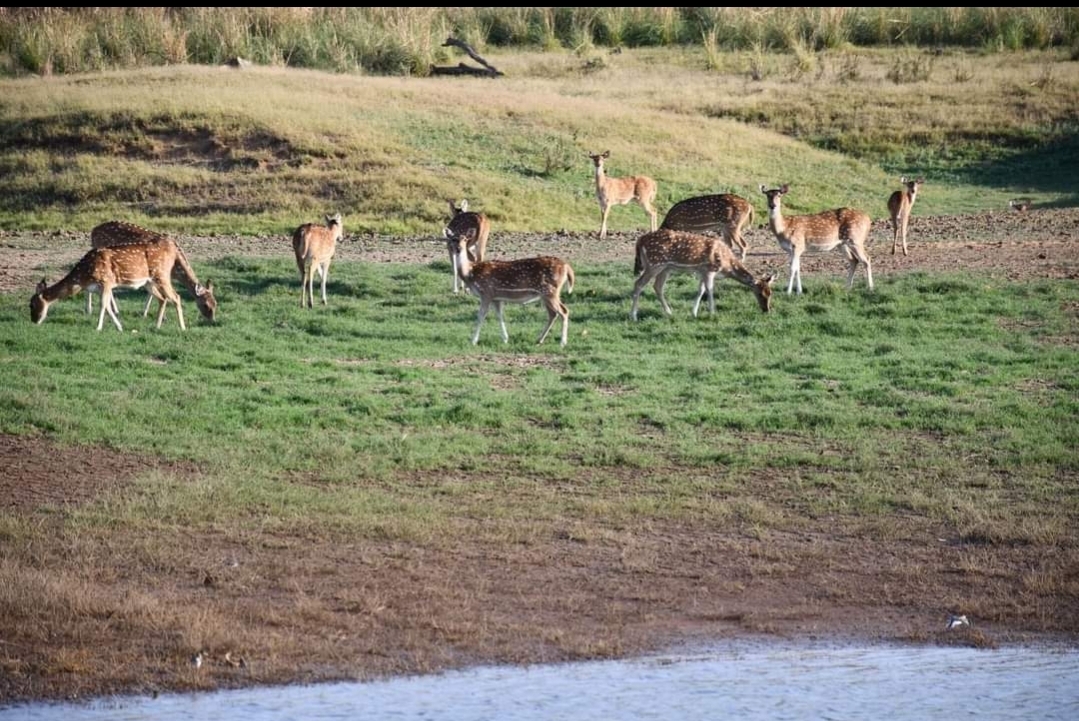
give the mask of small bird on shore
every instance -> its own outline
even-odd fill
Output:
[[[966,615],[950,615],[947,626],[946,628],[950,630],[960,627],[966,626],[970,626],[970,623]]]

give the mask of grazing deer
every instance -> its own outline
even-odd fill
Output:
[[[746,199],[734,194],[715,194],[685,199],[671,206],[659,228],[699,233],[710,231],[719,232],[730,248],[740,252],[740,260],[745,261],[748,245],[742,234],[742,230],[752,223],[754,212],[752,204]]]
[[[92,290],[101,292],[101,307],[97,331],[103,328],[104,318],[107,312],[119,331],[123,330],[115,309],[114,288],[140,288],[148,284],[151,292],[160,302],[156,326],[160,328],[163,322],[167,302],[175,303],[180,328],[186,331],[180,298],[171,284],[170,277],[180,251],[174,241],[167,238],[165,242],[143,242],[111,247],[96,248],[89,251],[62,280],[50,286],[43,279],[37,286],[35,295],[30,300],[31,321],[36,324],[44,322],[51,303],[75,294],[82,290]]]
[[[865,247],[871,227],[871,218],[864,212],[850,208],[840,208],[815,214],[784,217],[781,208],[781,199],[789,190],[789,184],[784,184],[780,188],[768,190],[761,184],[759,190],[766,196],[769,213],[769,225],[781,248],[788,253],[790,260],[790,275],[787,291],[790,295],[796,282],[798,294],[802,294],[801,273],[801,257],[806,251],[823,252],[842,246],[849,263],[847,289],[852,287],[854,274],[860,262],[865,265],[868,288],[873,289],[871,263]]]
[[[1031,208],[1032,202],[1028,199],[1011,199],[1008,203],[1010,209],[1017,212],[1025,212]]]
[[[336,250],[336,244],[343,234],[341,213],[326,217],[326,226],[313,223],[302,224],[294,232],[292,240],[295,256],[301,279],[301,307],[314,307],[314,275],[316,271],[321,278],[321,296],[323,305],[327,304],[326,287],[329,267]]]
[[[456,234],[448,226],[443,231],[448,243],[456,243],[457,257],[457,269],[461,280],[469,291],[481,299],[478,316],[471,342],[477,345],[481,328],[489,309],[493,305],[497,313],[503,341],[508,343],[509,338],[503,314],[503,303],[525,304],[539,300],[545,305],[549,316],[547,324],[537,339],[537,344],[543,344],[557,317],[562,320],[560,345],[564,347],[567,342],[569,311],[559,298],[563,285],[572,294],[575,280],[574,271],[568,263],[556,257],[544,256],[506,261],[495,260],[472,263],[467,252],[468,237]]]
[[[490,224],[485,214],[468,210],[468,200],[462,200],[459,208],[450,200],[451,220],[448,226],[453,232],[455,236],[466,236],[469,257],[472,262],[482,262],[485,258],[487,241],[490,229]],[[449,241],[447,245],[453,269],[453,292],[458,294],[461,283],[458,272],[456,245],[455,241]]]
[[[634,200],[650,215],[650,230],[657,230],[657,213],[653,206],[657,191],[657,184],[652,178],[645,176],[631,176],[619,178],[605,176],[604,160],[610,156],[609,150],[599,154],[588,154],[595,167],[596,192],[601,212],[601,221],[600,238],[606,238],[608,214],[612,206],[627,204]]]
[[[889,197],[888,206],[893,233],[893,245],[891,253],[895,254],[900,236],[902,240],[903,255],[908,255],[907,238],[907,233],[910,214],[920,188],[924,183],[924,178],[910,179],[903,176],[900,182],[906,189],[896,191]]]
[[[96,248],[113,247],[143,243],[175,243],[168,236],[133,224],[121,221],[109,221],[93,228],[91,232],[91,247]],[[213,322],[216,317],[217,302],[213,292],[213,282],[209,281],[205,287],[199,282],[182,249],[176,246],[176,262],[172,271],[193,295],[202,316],[207,320]],[[147,316],[155,296],[151,290],[148,294],[143,316]],[[87,289],[87,314],[92,312],[93,290]],[[113,297],[113,312],[119,313]]]
[[[696,274],[700,282],[699,292],[693,308],[693,316],[697,317],[703,296],[707,291],[710,313],[715,314],[714,281],[717,274],[730,278],[752,289],[763,313],[770,311],[772,288],[776,275],[758,279],[735,258],[733,251],[717,238],[698,234],[661,228],[641,236],[636,243],[634,272],[637,276],[632,297],[631,319],[637,320],[639,298],[644,288],[654,279],[656,293],[666,314],[670,316],[672,312],[664,294],[665,281],[671,274],[680,272]]]

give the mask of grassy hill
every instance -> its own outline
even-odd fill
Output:
[[[1079,203],[1072,170],[1079,159],[1079,64],[1058,50],[1005,53],[850,48],[816,53],[709,52],[702,48],[645,48],[618,52],[593,48],[583,53],[496,50],[485,57],[506,74],[501,79],[380,77],[275,67],[168,66],[72,75],[0,80],[0,229],[88,229],[104,219],[121,218],[176,232],[273,233],[339,210],[350,233],[425,234],[439,231],[448,199],[466,197],[502,230],[599,229],[589,152],[610,150],[609,175],[647,174],[659,181],[659,212],[683,197],[710,192],[736,191],[764,210],[759,184],[791,183],[791,212],[851,204],[883,218],[885,200],[903,175],[922,175],[928,180],[918,207],[923,214],[946,214],[1000,208],[1015,194],[1034,196],[1044,205]],[[612,213],[612,231],[640,228],[639,212]]]

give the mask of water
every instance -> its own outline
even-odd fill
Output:
[[[630,660],[521,667],[483,667],[465,671],[368,683],[340,683],[100,700],[83,704],[36,704],[0,709],[0,719],[55,721],[159,721],[224,718],[264,721],[304,719],[422,719],[454,721],[621,720],[673,719],[678,720],[886,719],[890,721],[1029,719],[1074,721],[1079,718],[1079,650],[1016,647],[992,650],[963,648],[891,646],[849,647],[733,643],[697,653],[681,653]]]

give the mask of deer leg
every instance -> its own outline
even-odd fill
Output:
[[[328,278],[328,271],[330,262],[328,259],[323,267],[320,267],[321,283],[322,304],[326,305],[327,303],[326,286]]]
[[[481,298],[476,325],[473,333],[472,340],[473,345],[477,344],[478,342],[481,327],[487,314],[489,309],[490,301],[486,298]]]
[[[790,257],[790,262],[789,277],[787,293],[791,294],[795,284],[797,281],[797,291],[800,295],[802,291],[800,272],[800,255],[796,252],[792,250]]]
[[[853,278],[859,262],[864,263],[866,270],[868,290],[873,290],[873,285],[870,258],[864,248],[852,245],[848,251],[848,256],[850,260],[847,287],[849,291],[853,284]]]
[[[909,214],[902,219],[901,233],[903,254],[904,256],[908,255],[907,240],[907,235],[909,218]],[[893,249],[893,255],[894,253],[894,247]]]
[[[313,269],[311,265],[305,265],[304,276],[301,285],[301,308],[309,307],[308,302],[309,292],[310,290],[311,304],[313,307]]]
[[[655,271],[651,267],[647,267],[642,272],[635,282],[632,296],[631,319],[635,321],[638,320],[638,310],[639,298],[644,289],[651,281],[655,275]]]
[[[563,323],[561,345],[565,346],[568,324],[568,316],[562,316],[561,305],[560,301],[552,297],[544,297],[543,301],[548,313],[548,321],[545,327],[537,339],[537,344],[542,344],[550,331],[556,318],[561,316],[563,317]]]
[[[600,237],[602,239],[607,237],[607,223],[609,211],[611,206],[601,204],[601,222]]]
[[[87,297],[87,301],[86,312],[88,314],[92,314],[92,304],[93,292],[88,289],[86,293]]]
[[[650,231],[656,231],[658,227],[657,220],[657,212],[651,204],[647,201],[642,199],[640,203],[642,207],[650,217]]]
[[[144,318],[148,316],[152,303],[154,299],[154,295],[152,291],[149,292],[143,315]]]
[[[448,246],[451,260],[451,265],[453,273],[453,291],[456,295],[459,291],[459,285],[460,281],[459,276],[459,265],[457,253],[455,252],[453,248]]]
[[[102,330],[104,319],[106,312],[110,316],[117,328],[122,332],[122,326],[112,307],[114,302],[112,296],[112,288],[103,288],[101,292],[100,311],[97,329],[98,331]]]
[[[698,315],[699,308],[704,295],[707,291],[707,284],[706,275],[702,274],[699,278],[699,291],[694,304],[692,312],[693,317],[696,318]]]
[[[507,328],[505,323],[503,309],[504,311],[504,303],[501,301],[495,301],[494,303],[500,327],[502,338],[504,343],[508,343],[509,337]]]
[[[703,296],[707,291],[709,302],[709,308],[710,314],[714,315],[715,311],[714,298],[714,286],[715,272],[706,272],[701,274],[699,292],[693,310],[693,316],[697,318],[699,309]]]
[[[896,219],[892,219],[891,223],[893,230],[893,244],[891,252],[892,255],[895,255],[898,243],[899,237],[899,225]]]
[[[670,270],[664,268],[656,277],[654,287],[664,312],[668,316],[672,316],[673,313],[665,296],[665,284],[670,275]]]

